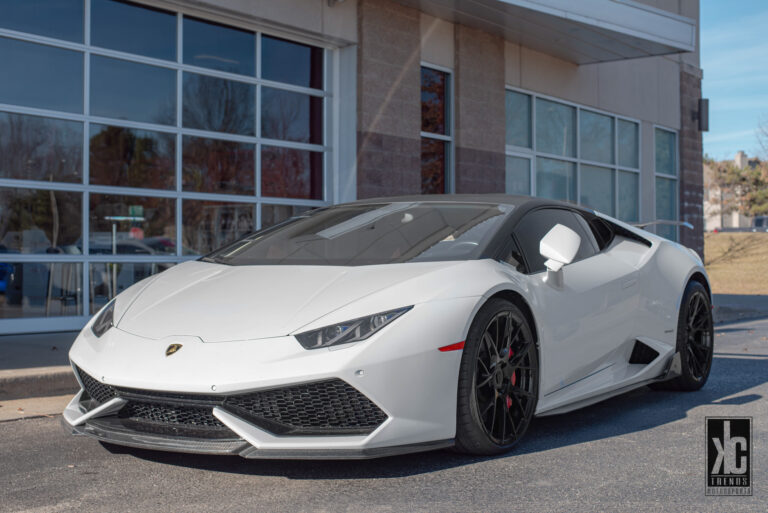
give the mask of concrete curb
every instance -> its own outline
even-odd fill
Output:
[[[730,323],[749,320],[753,320],[768,317],[768,312],[761,310],[752,310],[738,309],[720,306],[715,306],[713,310],[713,317],[715,325]]]
[[[36,397],[44,397],[71,394],[75,394],[79,389],[79,385],[70,366],[45,367],[8,370],[0,370],[0,400],[9,400]]]
[[[728,294],[713,294],[713,314],[715,323],[717,324],[748,320],[764,317],[768,317],[768,295],[750,295]]]

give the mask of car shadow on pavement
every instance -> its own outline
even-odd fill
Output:
[[[768,375],[765,371],[768,356],[743,354],[736,357],[715,354],[711,378],[704,388],[696,392],[675,392],[655,391],[645,387],[573,412],[534,419],[524,439],[517,448],[510,453],[496,458],[513,458],[517,455],[534,453],[628,434],[649,429],[685,418],[689,410],[704,405],[740,405],[763,399],[761,395],[753,393],[731,397],[768,381]],[[454,453],[447,450],[369,460],[351,461],[283,460],[248,460],[237,457],[210,456],[168,453],[145,450],[110,447],[110,451],[130,454],[139,458],[159,463],[225,473],[276,476],[299,480],[377,478],[396,478],[432,472],[486,461],[493,458],[473,457]]]
[[[764,398],[758,394],[735,395],[768,382],[768,375],[765,371],[768,357],[761,355],[716,356],[713,361],[712,373],[708,382],[701,390],[694,392],[657,391],[644,387],[610,399],[589,407],[564,414],[537,418],[531,424],[528,440],[515,452],[523,454],[629,434],[663,425],[686,417],[691,409],[704,405],[745,404]]]

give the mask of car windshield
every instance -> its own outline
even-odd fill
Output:
[[[353,266],[413,262],[467,260],[478,259],[488,242],[513,207],[508,205],[412,202],[381,204],[356,204],[319,209],[245,237],[204,257],[204,261],[235,265],[326,265]]]

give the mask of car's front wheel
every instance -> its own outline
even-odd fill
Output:
[[[512,448],[523,436],[533,416],[538,399],[539,363],[537,347],[531,326],[523,312],[515,303],[499,298],[492,298],[479,311],[470,328],[461,361],[458,388],[456,450],[467,453],[489,455],[502,453]]]
[[[713,358],[714,334],[713,319],[710,300],[707,291],[701,283],[692,280],[686,287],[679,314],[677,330],[677,350],[680,354],[681,366],[681,375],[671,380],[653,384],[652,388],[659,390],[694,391],[703,387],[707,380],[710,372]]]

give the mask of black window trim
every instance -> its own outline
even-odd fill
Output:
[[[601,251],[597,245],[596,239],[587,221],[584,216],[584,212],[580,209],[572,207],[568,205],[558,204],[545,204],[531,208],[524,212],[511,228],[511,236],[515,245],[519,248],[525,270],[524,274],[532,276],[546,271],[546,269],[534,272],[532,272],[529,264],[528,259],[516,234],[516,229],[527,216],[532,213],[542,209],[555,210],[563,210],[568,211],[575,215],[586,223],[587,225],[590,244],[593,248],[594,254],[580,261],[586,260],[594,256],[598,255]],[[502,251],[509,247],[509,244],[503,246]]]
[[[619,236],[626,238],[644,245],[648,247],[652,247],[651,241],[623,227],[609,219],[607,219],[592,212],[586,211],[581,211],[582,217],[586,220],[590,227],[592,226],[592,221],[595,220],[600,222],[607,226],[611,232],[611,237],[600,251],[602,252],[609,249],[616,237]]]

